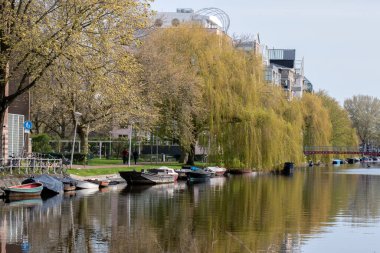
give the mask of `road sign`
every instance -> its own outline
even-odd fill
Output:
[[[27,130],[31,130],[32,128],[32,122],[30,121],[25,121],[24,124],[24,128]]]

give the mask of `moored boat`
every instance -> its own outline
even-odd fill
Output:
[[[335,165],[339,165],[344,164],[344,161],[340,159],[333,159],[332,164]]]
[[[187,176],[186,173],[191,171],[191,169],[187,168],[181,168],[183,169],[175,170],[175,171],[178,175],[178,180],[187,180]]]
[[[48,175],[44,174],[38,176],[32,177],[27,179],[22,182],[23,184],[32,183],[42,183],[43,185],[43,190],[41,194],[43,196],[49,196],[58,194],[63,192],[63,186],[62,182],[53,177],[52,177]]]
[[[292,162],[285,162],[284,165],[282,172],[283,175],[287,175],[288,176],[293,175],[294,171],[294,163]]]
[[[219,167],[207,167],[206,166],[205,171],[211,172],[214,176],[223,176],[225,174],[226,170],[225,168]]]
[[[236,175],[240,175],[245,174],[252,173],[252,170],[250,169],[229,169],[228,172],[230,174]]]
[[[212,173],[209,172],[202,169],[196,167],[192,167],[191,171],[190,171],[186,173],[188,182],[194,183],[197,182],[205,182],[209,180],[212,174]]]
[[[65,193],[66,192],[71,191],[75,191],[76,189],[76,185],[69,183],[63,183]]]
[[[97,185],[101,188],[104,187],[108,187],[110,182],[109,180],[105,180],[93,179],[89,179],[85,181],[87,181],[95,184],[99,184]]]
[[[360,162],[360,159],[358,158],[348,158],[347,161],[349,164],[354,164]]]
[[[177,181],[178,177],[178,173],[174,171],[174,169],[164,166],[154,169],[148,169],[148,172],[155,173],[156,173],[160,175],[169,175],[173,176],[174,181]]]
[[[6,198],[21,198],[19,199],[28,198],[34,198],[40,196],[43,189],[43,184],[41,183],[26,183],[28,184],[17,185],[9,187],[6,187],[4,190]]]
[[[131,185],[138,184],[156,184],[169,183],[173,183],[174,179],[173,175],[165,174],[160,174],[153,171],[144,171],[140,172],[134,171],[120,171],[119,173],[122,178],[127,181],[128,184],[133,184]]]
[[[76,186],[77,189],[97,189],[99,188],[99,184],[91,183],[93,182],[83,181],[77,181]]]

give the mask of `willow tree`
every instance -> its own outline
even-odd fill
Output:
[[[358,138],[355,130],[350,119],[347,111],[341,106],[339,104],[335,99],[331,97],[324,91],[319,91],[316,95],[322,99],[323,106],[327,109],[332,127],[332,131],[330,143],[331,146],[336,146],[353,147],[358,145]]]
[[[158,30],[148,36],[139,51],[138,57],[144,69],[143,75],[141,77],[141,83],[155,88],[155,94],[150,95],[150,101],[153,101],[156,107],[159,108],[159,119],[156,130],[161,136],[173,139],[179,142],[184,154],[188,154],[187,164],[194,164],[195,148],[196,142],[200,133],[205,129],[207,117],[207,109],[203,94],[204,84],[197,74],[197,67],[195,63],[195,57],[191,48],[196,41],[201,41],[199,32],[196,28],[193,33],[183,33],[187,29],[181,28],[178,30],[174,29],[162,30]]]
[[[323,105],[322,99],[317,96],[313,94],[305,93],[302,98],[302,108],[304,120],[303,137],[303,142],[304,146],[330,146],[331,141],[332,137],[332,125],[328,111]],[[318,155],[314,155],[310,157],[314,160],[320,160],[327,161],[329,157]]]
[[[107,1],[89,0],[76,1],[72,0],[30,0],[28,1],[0,1],[0,122],[3,126],[5,113],[9,105],[18,97],[36,85],[47,72],[59,62],[65,61],[69,63],[83,55],[84,50],[92,49],[92,55],[98,53],[104,45],[120,47],[130,45],[133,40],[134,32],[145,25],[148,12],[148,1],[122,0],[111,0]],[[8,93],[8,84],[11,79],[15,83],[14,92]],[[1,126],[0,131],[1,137],[3,128]]]
[[[275,165],[291,160],[297,162],[302,159],[302,114],[299,103],[287,101],[280,87],[270,87],[264,82],[262,61],[260,57],[237,50],[227,36],[216,34],[197,26],[186,25],[170,29],[160,30],[153,34],[146,40],[141,52],[141,60],[145,69],[145,81],[155,83],[160,89],[161,105],[162,127],[166,130],[167,136],[177,138],[184,149],[192,154],[197,140],[204,139],[203,144],[209,149],[209,162],[222,163],[231,168],[266,168],[270,169]]]
[[[368,144],[376,139],[380,136],[380,131],[379,127],[380,123],[380,100],[375,97],[362,95],[358,95],[344,101],[344,107],[348,112],[362,144]]]

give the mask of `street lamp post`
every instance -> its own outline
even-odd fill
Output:
[[[133,128],[133,122],[131,122],[130,129],[129,144],[129,148],[128,163],[128,167],[130,167],[131,153],[132,138]]]
[[[108,132],[110,133],[110,138],[109,153],[109,157],[111,160],[112,150],[112,131]]]
[[[75,145],[76,138],[77,126],[79,118],[82,114],[83,113],[78,112],[74,112],[75,121],[74,134],[72,147],[70,163],[70,168],[72,168],[73,160]]]

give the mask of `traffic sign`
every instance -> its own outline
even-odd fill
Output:
[[[32,128],[32,122],[30,121],[25,121],[24,124],[24,128],[28,130],[31,130]]]

